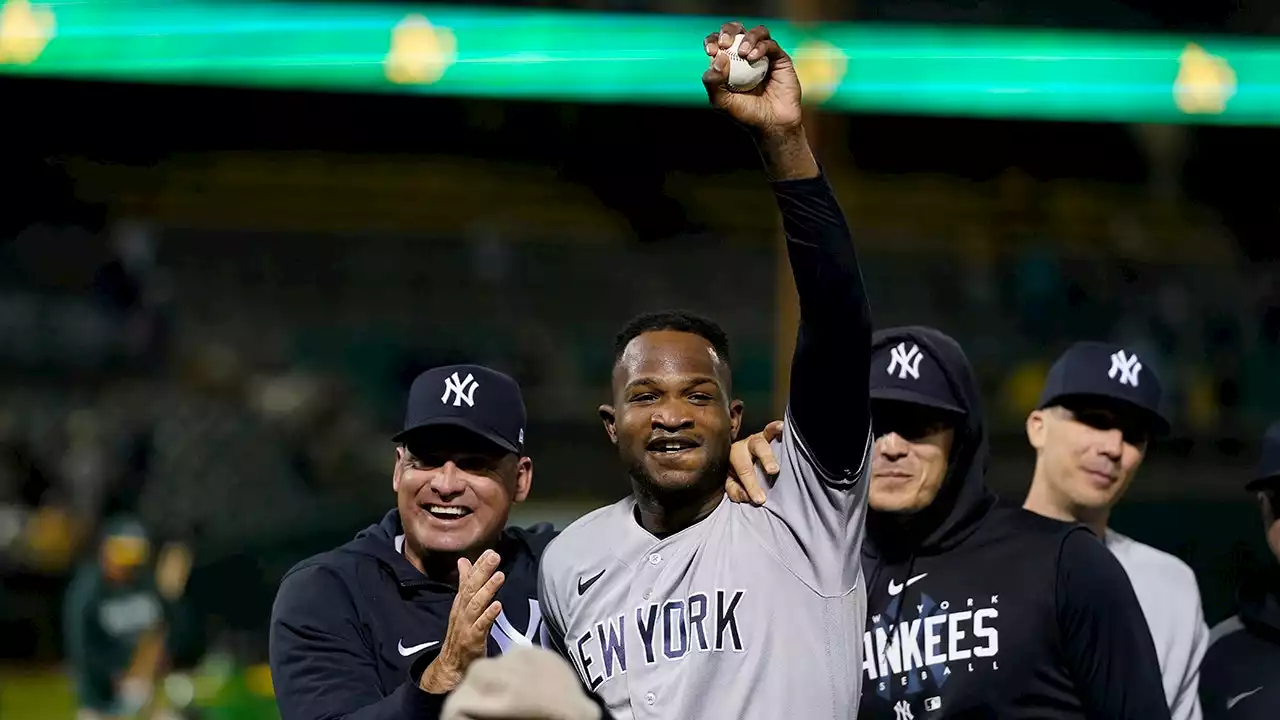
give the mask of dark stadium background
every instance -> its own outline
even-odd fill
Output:
[[[391,434],[410,378],[428,365],[467,360],[494,364],[520,379],[532,413],[528,435],[536,467],[534,497],[519,519],[564,521],[627,492],[593,410],[605,393],[612,331],[633,313],[659,305],[691,307],[721,319],[734,339],[737,380],[751,430],[776,416],[788,304],[779,282],[777,225],[748,139],[704,109],[177,87],[4,78],[0,80],[2,200],[0,207],[0,525],[0,696],[5,717],[21,717],[31,694],[62,695],[60,605],[71,564],[104,513],[133,509],[162,537],[192,541],[197,555],[188,595],[204,617],[208,652],[243,669],[265,662],[265,625],[277,580],[292,562],[346,539],[390,505]],[[1264,556],[1255,506],[1242,488],[1262,430],[1280,409],[1280,174],[1280,134],[1274,128],[1175,126],[823,114],[810,123],[856,232],[878,325],[927,322],[954,334],[978,366],[995,436],[991,483],[1016,499],[1027,487],[1031,460],[1020,426],[1048,362],[1072,339],[1100,337],[1130,340],[1166,375],[1177,431],[1153,450],[1113,525],[1186,560],[1197,572],[1210,624],[1228,615],[1237,571]],[[534,6],[890,21],[1276,36],[1280,7],[1270,0],[1175,5],[1148,0],[723,3],[622,0],[587,4],[536,2]],[[120,238],[136,239],[148,262],[130,266],[114,250]]]

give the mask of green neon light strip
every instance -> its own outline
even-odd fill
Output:
[[[681,16],[630,16],[562,12],[266,2],[248,4],[185,0],[84,0],[27,5],[10,0],[0,20],[0,73],[70,78],[258,87],[692,105],[706,102],[698,77],[708,64],[699,44],[720,20]],[[828,25],[806,28],[770,21],[775,36],[799,58],[808,98],[833,110],[1045,119],[1280,125],[1280,43],[1220,38],[1197,39],[1200,50],[1177,37],[930,27]],[[400,85],[387,79],[387,62],[396,28],[412,10],[430,20],[427,29],[402,29],[397,37],[420,52],[396,55],[421,71],[421,51],[434,41],[451,61],[436,81],[430,71],[418,75],[422,83]],[[1179,108],[1174,87],[1180,78],[1189,92],[1191,114]],[[38,38],[52,26],[47,45]]]

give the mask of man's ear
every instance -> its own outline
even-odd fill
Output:
[[[1047,427],[1046,427],[1048,419],[1046,410],[1038,409],[1031,412],[1028,416],[1025,425],[1027,437],[1031,447],[1037,450],[1042,450],[1046,443]]]
[[[731,427],[731,439],[735,441],[738,439],[743,415],[744,405],[741,400],[735,399],[730,402],[729,408],[729,412]]]
[[[527,457],[520,457],[517,462],[516,482],[514,498],[514,502],[518,503],[526,500],[531,490],[533,475],[533,467],[532,458]]]
[[[401,475],[405,457],[405,451],[404,447],[400,446],[396,448],[396,459],[393,468],[393,491],[398,493]]]
[[[615,414],[613,406],[608,404],[601,404],[598,409],[599,415],[612,444],[617,445],[617,440],[615,418]]]

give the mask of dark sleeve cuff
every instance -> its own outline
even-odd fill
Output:
[[[402,689],[404,693],[402,699],[403,717],[415,720],[434,720],[440,717],[448,694],[429,693],[421,689],[420,685],[423,672],[439,654],[439,645],[434,648],[424,652],[410,665],[408,682]]]
[[[416,686],[420,684],[422,676],[428,666],[438,657],[441,645],[437,645],[433,648],[425,651],[420,654],[411,665],[409,671],[409,682]]]
[[[846,489],[854,487],[863,475],[872,445],[872,438],[869,431],[863,445],[861,456],[856,465],[848,465],[837,468],[829,468],[822,464],[811,449],[803,434],[803,428],[793,420],[789,405],[784,412],[784,432],[791,432],[805,461],[817,471],[820,480],[825,484],[837,488]]]
[[[447,694],[428,693],[422,690],[415,681],[405,684],[402,688],[401,716],[407,720],[438,720],[442,713]]]
[[[829,192],[829,184],[824,171],[819,165],[819,175],[809,178],[782,180],[774,180],[770,181],[771,186],[775,192],[792,193],[820,193]]]

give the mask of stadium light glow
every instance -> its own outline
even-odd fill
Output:
[[[695,17],[429,6],[192,0],[5,0],[0,13],[0,73],[73,79],[596,102],[690,105],[706,102],[698,79],[707,63],[699,41],[719,20]],[[1280,125],[1280,43],[1266,40],[946,27],[832,24],[804,25],[766,21],[796,59],[809,102],[837,111],[1100,121]]]

